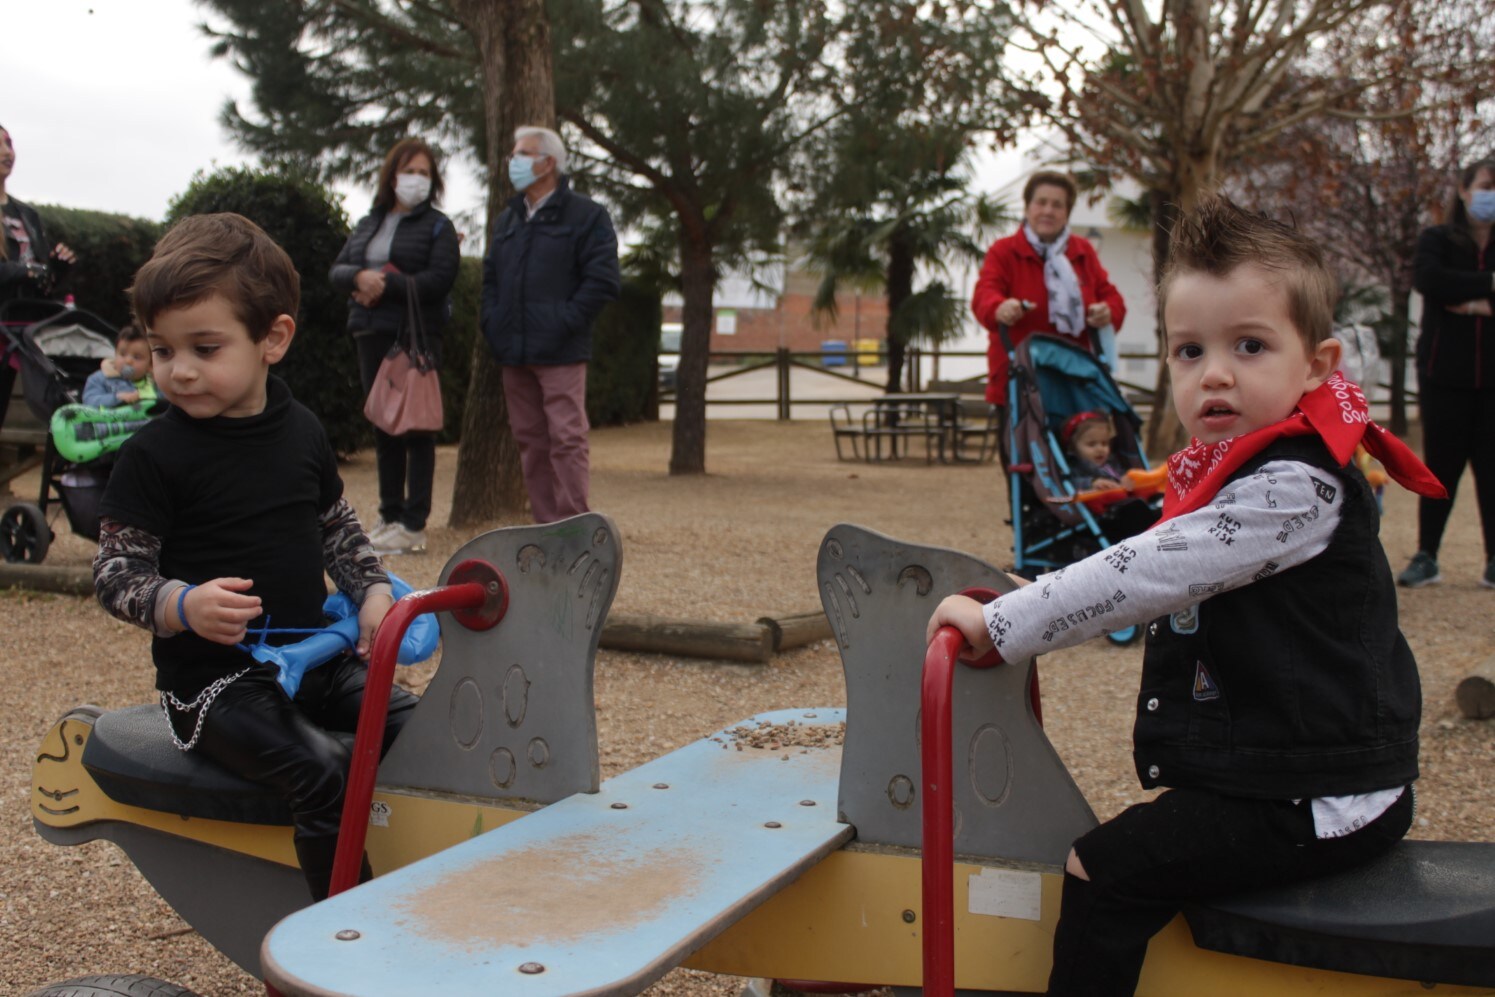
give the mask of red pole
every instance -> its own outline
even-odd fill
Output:
[[[952,699],[953,677],[957,656],[966,644],[963,635],[952,626],[939,628],[927,651],[922,676],[921,729],[921,757],[923,784],[922,826],[923,990],[926,997],[954,997],[954,908],[952,754]]]
[[[952,713],[954,670],[967,641],[958,629],[947,625],[938,629],[927,650],[922,675],[920,731],[923,791],[922,820],[923,986],[925,997],[953,997],[955,980],[954,959],[954,866],[953,726]],[[985,604],[997,599],[999,593],[989,588],[971,587],[960,593]],[[995,648],[976,660],[967,662],[970,667],[984,668],[1003,663]],[[1037,708],[1037,685],[1029,691]]]
[[[480,609],[490,598],[489,588],[477,580],[409,594],[393,605],[380,625],[374,639],[349,772],[329,895],[335,895],[357,884],[361,868],[371,802],[380,755],[398,649],[408,627],[421,613]]]

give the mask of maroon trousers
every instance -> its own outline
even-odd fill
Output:
[[[555,365],[503,366],[502,376],[510,425],[520,451],[521,465],[534,521],[548,523],[588,511],[589,471],[588,423],[585,406],[587,364],[583,363]]]

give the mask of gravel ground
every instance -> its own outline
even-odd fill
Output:
[[[616,519],[623,536],[626,566],[615,607],[619,611],[737,622],[819,608],[813,567],[820,539],[835,522],[852,521],[909,541],[960,548],[1001,566],[1011,561],[1004,488],[992,467],[838,464],[824,422],[711,422],[707,476],[668,478],[669,424],[600,430],[593,434],[593,505]],[[255,982],[205,944],[156,896],[115,847],[98,841],[78,848],[52,848],[33,834],[28,808],[30,769],[39,740],[59,715],[80,702],[116,708],[152,700],[147,635],[105,616],[89,598],[0,591],[0,654],[9,677],[0,693],[6,778],[0,804],[0,993],[22,993],[44,982],[86,973],[147,972],[210,995],[263,993]],[[1495,840],[1495,803],[1489,790],[1495,759],[1495,725],[1461,719],[1453,703],[1453,687],[1479,662],[1495,654],[1495,592],[1476,585],[1483,563],[1476,517],[1467,486],[1453,516],[1442,559],[1444,585],[1401,594],[1402,625],[1421,665],[1425,698],[1417,838]],[[596,692],[603,774],[605,778],[760,711],[798,706],[844,705],[844,689],[836,649],[826,641],[778,657],[768,666],[739,665],[607,651],[597,657]],[[1043,659],[1046,730],[1101,819],[1140,797],[1128,754],[1133,699],[1141,651],[1097,642]],[[1415,499],[1392,487],[1382,537],[1395,568],[1415,550]],[[429,554],[398,559],[396,570],[416,585],[433,583],[445,558],[469,536],[433,528]],[[738,991],[741,981],[681,970],[665,978],[650,994],[726,994]],[[376,507],[371,453],[349,462],[343,472],[355,507],[370,520]],[[90,543],[60,535],[47,563],[86,565],[93,554]],[[456,451],[439,453],[437,495],[449,495]],[[11,483],[17,495],[35,495],[34,477]],[[418,688],[428,676],[416,669],[410,681]],[[444,522],[448,509],[439,506],[432,522]]]

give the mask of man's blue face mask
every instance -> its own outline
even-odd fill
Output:
[[[534,164],[538,157],[517,154],[510,157],[508,164],[508,174],[512,184],[518,192],[522,192],[532,185],[537,178],[534,171]]]
[[[1472,190],[1468,208],[1470,216],[1475,220],[1482,223],[1488,223],[1495,222],[1495,190]]]

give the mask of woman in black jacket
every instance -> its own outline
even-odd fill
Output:
[[[57,279],[75,261],[74,253],[63,243],[50,245],[36,210],[7,194],[6,187],[15,163],[16,153],[9,132],[0,125],[0,215],[3,219],[3,237],[0,241],[0,303],[22,298],[40,298],[50,293]]]
[[[1415,286],[1425,300],[1416,355],[1425,462],[1447,489],[1447,500],[1419,499],[1419,550],[1397,580],[1402,586],[1416,587],[1442,581],[1436,558],[1464,465],[1472,466],[1487,563],[1480,584],[1495,588],[1495,247],[1490,244],[1495,223],[1495,160],[1483,159],[1465,168],[1443,224],[1428,228],[1420,235],[1415,258]]]
[[[372,210],[356,226],[329,271],[332,285],[350,293],[349,329],[356,341],[362,386],[367,394],[381,363],[406,324],[408,295],[415,295],[427,342],[440,368],[441,334],[449,315],[449,296],[459,268],[459,240],[451,220],[436,208],[444,187],[435,150],[420,139],[406,138],[391,148],[380,172]],[[426,549],[425,525],[431,509],[436,437],[431,433],[409,433],[396,438],[374,428],[380,499],[379,520],[368,533],[381,554],[413,553]]]

